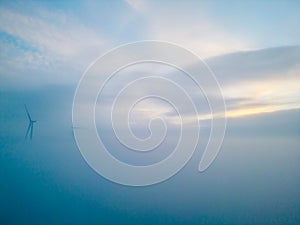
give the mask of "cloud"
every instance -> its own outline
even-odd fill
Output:
[[[240,52],[233,54],[229,54],[209,59],[208,63],[214,72],[222,88],[227,108],[226,117],[231,118],[242,117],[295,109],[300,109],[300,100],[299,89],[300,85],[299,72],[299,47],[295,46],[264,49],[253,51]],[[207,94],[208,99],[215,98],[214,93],[202,93],[195,83],[190,80],[187,75],[174,68],[161,64],[157,65],[153,63],[143,63],[134,65],[125,69],[110,80],[102,92],[101,103],[107,106],[98,111],[105,113],[110,113],[110,106],[120,90],[126,86],[131,81],[139,78],[143,75],[151,73],[170,79],[186,90],[194,102],[198,111],[197,118],[189,112],[185,111],[182,116],[189,118],[185,121],[192,121],[196,119],[203,121],[207,120],[211,120],[212,116],[204,94]],[[168,121],[174,125],[179,125],[178,115],[162,102],[148,99],[147,104],[143,104],[143,107],[136,108],[136,117],[146,120],[154,116],[162,116]],[[130,97],[134,99],[141,95],[146,95],[151,92],[152,86],[148,84],[139,86],[135,90]],[[128,107],[130,99],[124,99],[120,112]],[[170,90],[162,86],[161,89],[164,96],[168,96]],[[213,116],[217,119],[224,116],[218,113],[218,108]],[[188,108],[188,102],[182,102],[180,107],[184,108]],[[160,85],[156,83],[156,87]]]
[[[93,30],[88,27],[71,15],[56,11],[49,11],[43,8],[39,8],[35,7],[36,11],[31,14],[9,9],[0,6],[0,36],[1,62],[1,76],[8,76],[20,77],[15,74],[25,73],[29,74],[36,73],[40,73],[48,74],[38,81],[45,82],[52,80],[62,79],[60,81],[73,79],[71,73],[78,71],[82,72],[85,67],[94,59],[98,56],[101,51],[108,45],[108,41],[103,38]],[[63,75],[68,76],[68,78],[62,78]],[[60,76],[57,75],[59,72]]]
[[[145,30],[147,38],[172,42],[181,45],[198,54],[203,58],[219,55],[240,50],[247,50],[251,48],[250,43],[234,34],[228,32],[224,27],[217,23],[211,15],[207,14],[205,10],[206,6],[200,2],[189,2],[188,4],[185,2],[168,2],[160,3],[153,1],[152,2],[137,0],[126,0],[126,1],[136,13],[136,18],[141,18],[145,20],[147,25]]]
[[[255,115],[280,111],[296,109],[300,109],[300,96],[299,92],[300,84],[300,80],[299,76],[300,70],[300,46],[287,46],[282,47],[262,49],[254,51],[247,51],[234,53],[208,59],[207,62],[215,74],[219,82],[223,92],[227,107],[227,112],[226,116],[232,118]],[[174,80],[188,92],[194,100],[204,97],[200,90],[181,76],[178,72],[174,71],[165,76],[170,79]],[[208,108],[202,106],[203,102],[196,102],[199,111],[198,120],[208,120],[212,118]],[[205,93],[209,99],[214,97],[212,93]],[[213,116],[217,118],[222,116],[218,112]],[[150,87],[141,87],[145,92]],[[168,115],[171,119],[174,115]],[[158,104],[155,108],[159,108]]]
[[[230,54],[208,59],[207,62],[215,73],[221,85],[227,104],[228,111],[226,116],[233,117],[243,116],[291,109],[300,108],[300,94],[299,96],[300,80],[299,76],[300,70],[299,64],[300,56],[300,46],[288,46],[282,47],[263,49],[252,51],[241,52]]]
[[[75,55],[82,53],[83,49],[89,49],[93,47],[99,47],[104,45],[105,41],[101,38],[93,31],[82,24],[77,20],[71,16],[62,13],[54,12],[49,12],[41,9],[36,15],[28,15],[13,11],[4,8],[0,8],[0,28],[3,32],[21,39],[41,51],[52,53],[58,57],[72,57]]]
[[[125,0],[126,3],[132,8],[138,12],[142,12],[144,8],[145,8],[147,3],[145,2],[147,1],[141,0]]]
[[[211,68],[217,75],[219,80],[223,83],[228,83],[236,81],[241,81],[262,80],[278,78],[287,78],[298,77],[300,62],[299,64],[300,54],[300,46],[284,46],[261,49],[246,51],[240,51],[233,53],[210,58],[205,60]]]

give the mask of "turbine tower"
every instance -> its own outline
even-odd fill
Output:
[[[26,134],[25,138],[26,140],[30,131],[30,140],[32,139],[33,133],[33,126],[35,122],[37,122],[36,120],[32,120],[32,119],[29,113],[26,105],[24,105],[25,107],[25,111],[26,109],[27,116],[29,120],[29,123]]]

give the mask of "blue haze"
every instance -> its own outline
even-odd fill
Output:
[[[203,173],[198,173],[197,167],[202,151],[197,152],[185,168],[174,177],[160,184],[138,188],[121,186],[110,182],[95,173],[82,158],[73,138],[71,123],[71,107],[74,87],[63,87],[51,86],[40,90],[1,93],[1,134],[0,139],[1,153],[0,157],[2,170],[0,174],[1,182],[0,190],[1,198],[1,224],[149,224],[298,224],[300,212],[299,145],[299,110],[275,113],[271,116],[265,115],[229,120],[227,136],[220,154],[211,167]],[[28,121],[23,106],[26,101],[33,118],[38,120],[35,127],[33,141],[23,141]]]
[[[272,84],[273,80],[289,80],[291,84],[299,85],[300,39],[300,5],[299,1],[249,1],[243,4],[239,1],[137,1],[143,4],[135,6],[135,0],[121,1],[0,1],[0,201],[0,224],[49,225],[71,224],[136,225],[145,224],[196,225],[200,224],[219,225],[274,225],[300,225],[300,123],[299,94],[287,95],[283,103],[288,107],[290,103],[299,106],[276,112],[228,119],[228,128],[220,154],[208,170],[203,173],[198,173],[198,165],[208,138],[209,125],[208,121],[201,121],[201,134],[199,146],[190,162],[175,176],[162,183],[146,187],[127,187],[110,182],[94,172],[83,159],[73,137],[71,116],[73,96],[80,77],[91,61],[117,45],[145,39],[158,39],[177,43],[201,55],[215,73],[222,87],[233,86],[238,89],[240,82]],[[229,110],[238,109],[244,101],[248,103],[247,107],[270,106],[272,102],[255,102],[251,97],[236,96],[225,98]],[[32,141],[24,139],[28,123],[24,105],[26,104],[33,119],[37,120]],[[204,97],[178,78],[178,82],[186,87],[195,98]],[[116,147],[113,137],[104,137],[107,145]],[[107,101],[111,100],[112,91],[108,90]],[[110,87],[117,88],[120,83],[116,82]],[[211,48],[206,56],[206,45]],[[125,149],[114,149],[116,154]],[[291,90],[288,85],[281,90]],[[199,100],[200,108],[206,110]]]

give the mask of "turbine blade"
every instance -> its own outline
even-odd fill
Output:
[[[27,115],[29,120],[32,121],[32,120],[28,111],[26,104],[24,104]]]
[[[31,123],[29,123],[25,137],[25,139],[27,139],[31,125]]]
[[[32,122],[31,127],[30,138],[32,141],[33,131],[33,124]]]

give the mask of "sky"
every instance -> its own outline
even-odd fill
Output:
[[[1,186],[0,221],[4,224],[59,224],[63,223],[83,224],[87,221],[92,224],[138,224],[142,221],[151,224],[296,224],[300,219],[300,179],[299,175],[300,145],[300,91],[300,5],[299,1],[152,1],[140,0],[106,1],[0,1],[0,163],[3,167],[0,177],[4,181]],[[110,148],[112,156],[134,165],[148,165],[164,159],[172,152],[179,135],[180,118],[172,106],[158,99],[148,99],[137,104],[129,120],[132,131],[138,138],[147,138],[151,133],[148,124],[151,119],[159,117],[164,119],[168,128],[167,138],[159,148],[145,154],[127,150],[116,138],[109,119],[111,108],[119,91],[132,81],[149,74],[155,74],[174,81],[186,90],[195,105],[198,113],[194,116],[187,109],[182,112],[188,127],[196,120],[200,123],[200,141],[192,158],[185,168],[172,178],[160,184],[139,188],[125,187],[111,182],[98,175],[88,166],[77,147],[73,134],[78,128],[72,124],[72,107],[75,90],[87,68],[100,56],[121,45],[142,40],[157,40],[175,44],[191,51],[204,61],[219,82],[226,105],[226,116],[218,109],[212,113],[206,99],[215,98],[214,92],[200,90],[184,73],[169,65],[146,62],[123,69],[107,83],[97,101],[95,121],[103,143]],[[219,155],[209,169],[202,174],[196,170],[209,138],[212,118],[221,119],[227,117],[227,129]],[[26,104],[32,117],[38,121],[35,125],[33,141],[23,141],[28,124],[24,104]],[[151,93],[153,86],[142,82],[132,93],[133,97]],[[124,99],[120,108],[126,107],[131,99]],[[120,118],[125,111],[119,110],[115,116]],[[162,86],[162,94],[171,92]],[[87,100],[82,107],[94,103]],[[183,102],[179,107],[188,109]],[[127,126],[123,126],[125,138]]]
[[[188,3],[167,1],[160,3],[156,1],[124,1],[109,3],[104,1],[70,2],[66,1],[50,3],[33,1],[26,3],[17,2],[1,4],[0,34],[1,42],[1,76],[6,82],[2,83],[2,89],[23,88],[31,88],[35,86],[48,85],[76,84],[87,66],[98,57],[112,48],[125,43],[142,40],[162,40],[178,44],[192,51],[204,59],[209,58],[211,69],[216,72],[219,81],[234,79],[234,83],[221,84],[227,98],[239,95],[239,98],[257,98],[256,95],[263,96],[266,105],[273,99],[278,98],[278,103],[287,102],[286,98],[294,99],[287,108],[298,108],[299,96],[297,92],[299,81],[298,75],[299,69],[298,61],[299,57],[299,17],[298,13],[299,3],[295,1],[276,1],[271,4],[267,1],[241,3],[233,1],[229,8],[225,1],[192,1]],[[230,112],[228,116],[278,110],[283,106],[276,106],[271,109],[265,108],[248,107],[246,111]],[[285,86],[290,86],[289,91],[282,90],[282,81]],[[248,87],[244,93],[245,82]],[[250,80],[253,85],[247,85]],[[218,61],[216,66],[213,61]]]

